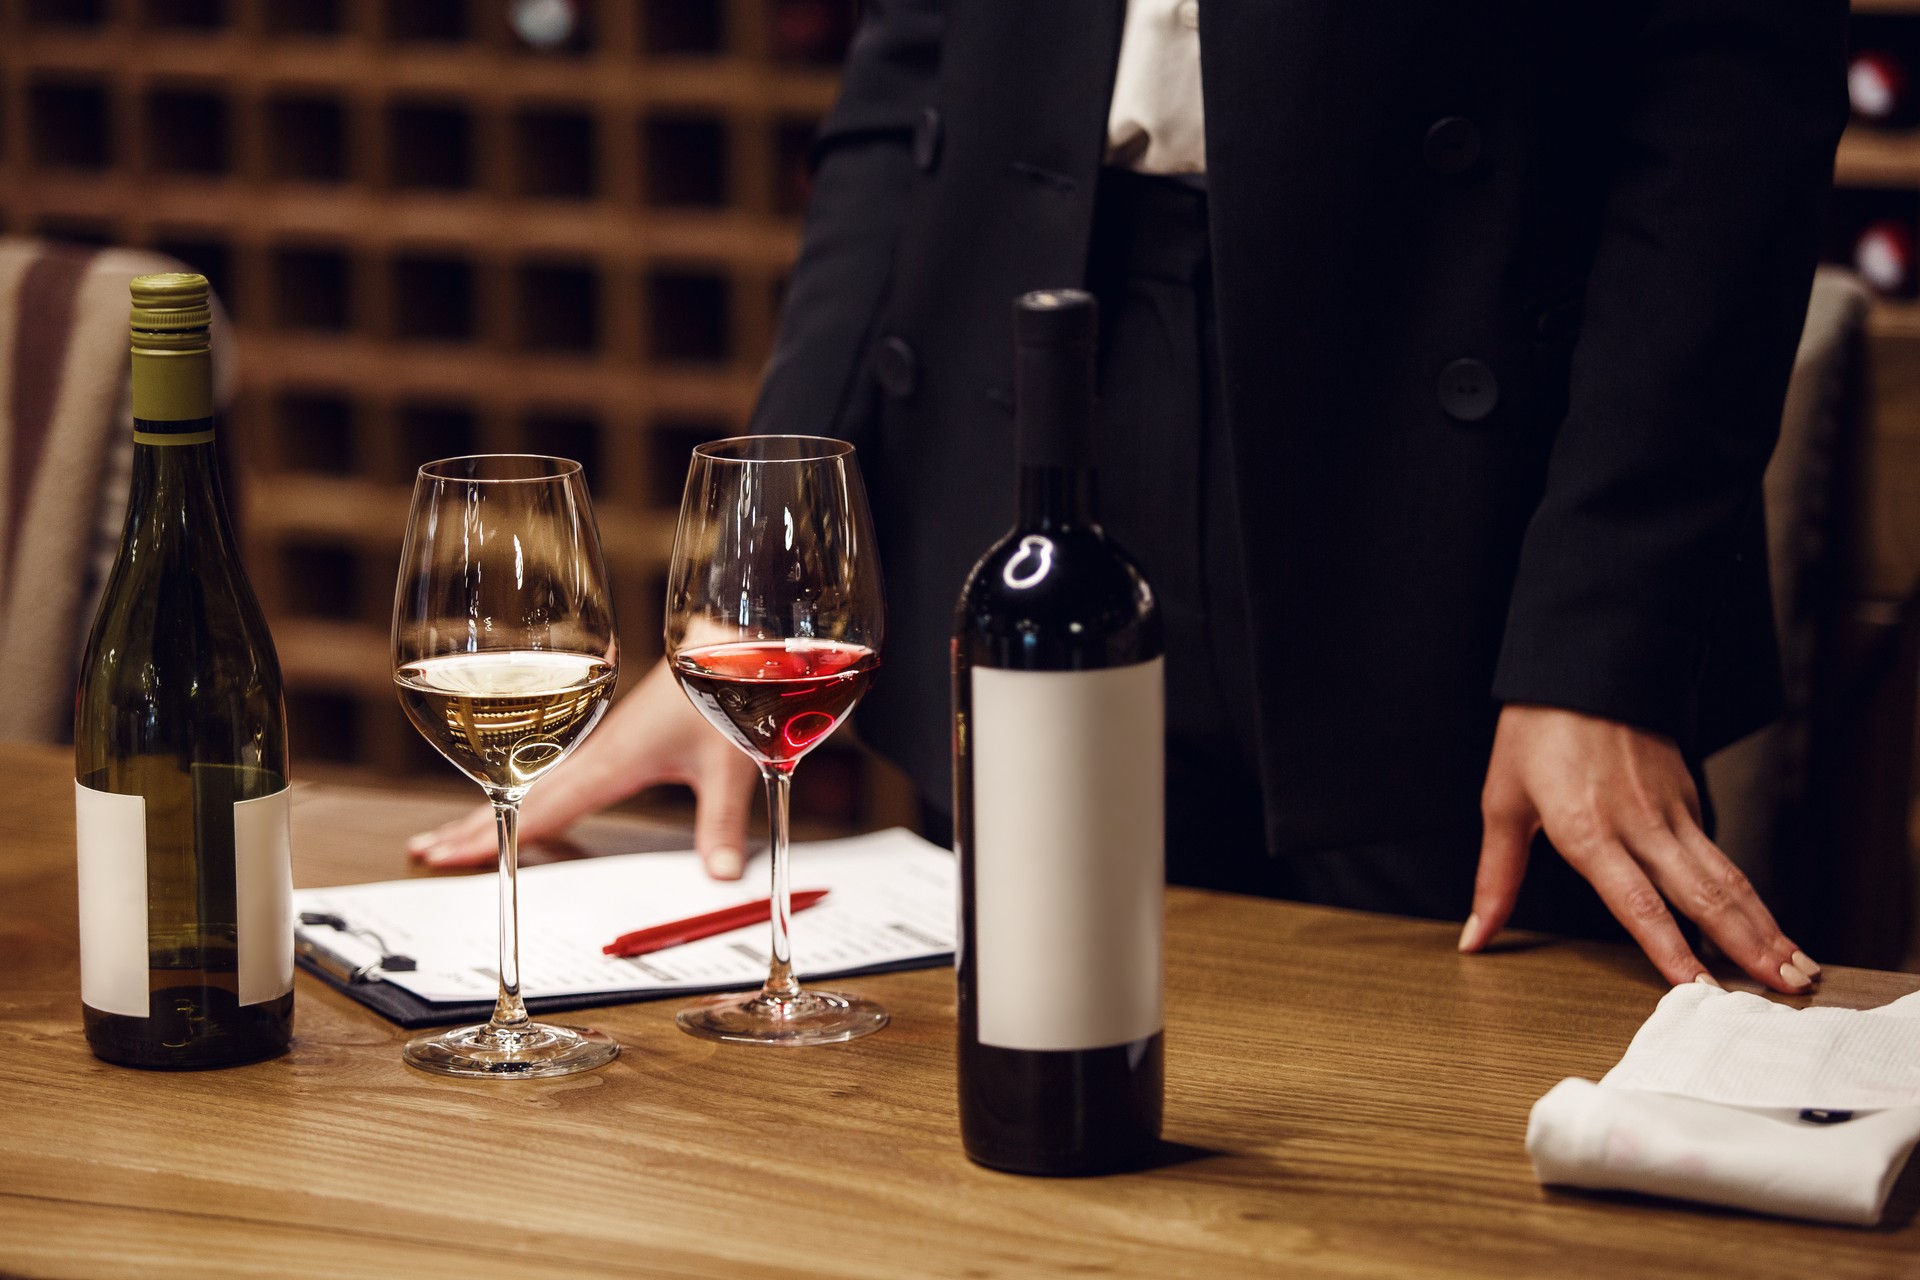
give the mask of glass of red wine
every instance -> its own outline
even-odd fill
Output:
[[[665,638],[668,661],[682,689],[704,717],[758,764],[767,789],[771,827],[772,946],[769,976],[759,991],[711,996],[680,1011],[679,1025],[696,1036],[729,1041],[793,1045],[843,1042],[879,1030],[889,1017],[879,1005],[860,996],[802,988],[793,975],[790,945],[789,790],[796,763],[845,721],[879,664],[884,614],[880,573],[864,489],[851,445],[836,440],[797,436],[754,436],[716,441],[695,448],[683,498],[667,585]]]

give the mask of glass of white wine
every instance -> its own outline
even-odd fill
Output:
[[[399,699],[410,721],[438,751],[485,790],[494,808],[499,840],[499,991],[490,1021],[414,1038],[403,1051],[408,1064],[438,1074],[492,1078],[528,1078],[570,1074],[604,1065],[618,1054],[618,1045],[601,1032],[530,1021],[520,993],[516,873],[518,805],[533,784],[580,741],[604,713],[618,673],[618,648],[598,531],[579,464],[553,457],[496,455],[445,459],[419,468],[397,583],[392,632],[392,662]]]

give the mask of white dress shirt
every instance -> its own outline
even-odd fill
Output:
[[[1206,169],[1199,38],[1199,0],[1128,0],[1108,125],[1107,164],[1155,174],[1203,174]]]

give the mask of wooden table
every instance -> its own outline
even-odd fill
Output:
[[[211,1073],[159,1074],[108,1067],[89,1056],[79,1025],[69,758],[62,752],[0,747],[12,797],[0,859],[0,1106],[0,1272],[68,1276],[440,1275],[989,1277],[1107,1275],[1793,1277],[1920,1276],[1919,1179],[1907,1177],[1890,1224],[1875,1231],[1794,1223],[1631,1198],[1542,1191],[1521,1148],[1529,1105],[1562,1076],[1603,1074],[1663,990],[1638,954],[1602,945],[1531,941],[1476,958],[1454,952],[1455,926],[1184,891],[1169,895],[1166,1133],[1177,1156],[1152,1172],[1093,1180],[1029,1180],[975,1168],[959,1151],[952,1077],[953,993],[948,969],[861,979],[895,1014],[885,1033],[851,1045],[796,1051],[713,1045],[677,1032],[672,1001],[607,1008],[589,1016],[626,1046],[614,1066],[563,1082],[462,1082],[426,1076],[401,1064],[399,1029],[302,974],[294,1051],[278,1061]],[[316,787],[302,789],[294,814],[297,883],[313,885],[407,874],[400,839],[448,803]],[[1920,986],[1915,976],[1831,969],[1818,1003],[1874,1005]],[[659,829],[600,819],[582,837],[590,844],[659,844]]]

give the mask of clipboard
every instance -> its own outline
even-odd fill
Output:
[[[522,996],[533,1014],[756,987],[765,976],[769,936],[765,922],[632,959],[605,957],[600,948],[622,933],[752,899],[768,871],[765,853],[750,860],[742,882],[713,882],[691,850],[608,855],[520,870]],[[489,874],[395,881],[296,891],[296,958],[301,968],[406,1029],[485,1019],[497,992],[496,876]],[[952,854],[900,828],[842,840],[801,843],[793,847],[794,884],[831,890],[828,900],[793,918],[795,971],[804,982],[939,966],[953,962],[958,878]]]

